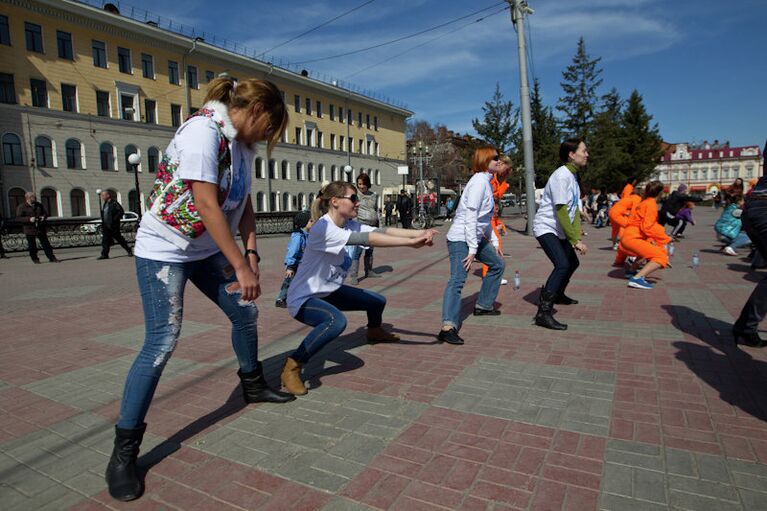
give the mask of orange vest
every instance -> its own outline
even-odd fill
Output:
[[[644,238],[653,239],[660,244],[667,244],[670,240],[663,227],[657,223],[658,215],[658,209],[657,204],[654,198],[647,198],[634,207],[630,216],[627,227],[633,227],[637,229],[639,234]],[[624,235],[628,236],[631,234],[627,231]]]
[[[626,184],[621,194],[621,199],[625,198],[629,196],[633,193],[634,187],[629,183],[630,184]]]

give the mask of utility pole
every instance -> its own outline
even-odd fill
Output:
[[[526,0],[507,0],[511,8],[511,15],[512,21],[516,28],[519,58],[520,86],[520,99],[522,119],[526,191],[526,198],[528,221],[528,235],[533,235],[533,221],[535,214],[535,171],[534,166],[530,100],[527,69],[524,28],[524,16],[534,13]]]

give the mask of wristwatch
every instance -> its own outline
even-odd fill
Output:
[[[257,263],[260,263],[261,258],[260,257],[256,249],[246,249],[245,251],[245,255],[255,255],[257,259]]]

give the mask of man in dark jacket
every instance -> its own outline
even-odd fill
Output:
[[[120,232],[120,221],[124,214],[124,209],[112,196],[110,192],[105,190],[101,192],[101,199],[103,202],[101,210],[102,230],[102,248],[101,255],[96,259],[101,260],[109,258],[109,251],[112,244],[116,241],[125,249],[129,256],[133,255],[130,247]]]
[[[403,228],[407,229],[411,227],[412,219],[412,212],[413,202],[407,194],[405,189],[402,189],[397,199],[396,206],[397,212],[402,224]]]
[[[29,255],[35,264],[40,264],[36,240],[39,239],[42,248],[49,261],[57,263],[60,262],[55,256],[46,234],[46,222],[48,214],[43,205],[36,200],[36,196],[34,192],[27,192],[25,195],[25,202],[19,205],[16,211],[16,220],[23,222],[23,232],[27,239]]]
[[[686,202],[700,202],[703,198],[696,196],[692,196],[685,193],[687,189],[687,185],[682,182],[678,187],[665,201],[659,213],[658,222],[661,225],[669,225],[677,228],[681,222],[685,222],[675,217],[676,213],[683,208]],[[681,235],[684,229],[684,223],[679,229],[675,229],[674,234]]]

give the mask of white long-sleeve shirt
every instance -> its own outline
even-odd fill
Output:
[[[494,246],[498,247],[499,243],[491,225],[494,208],[494,201],[491,182],[492,174],[488,172],[476,172],[467,184],[461,197],[452,223],[447,236],[448,241],[465,241],[469,248],[469,254],[476,254],[479,242],[484,238],[490,240]]]

